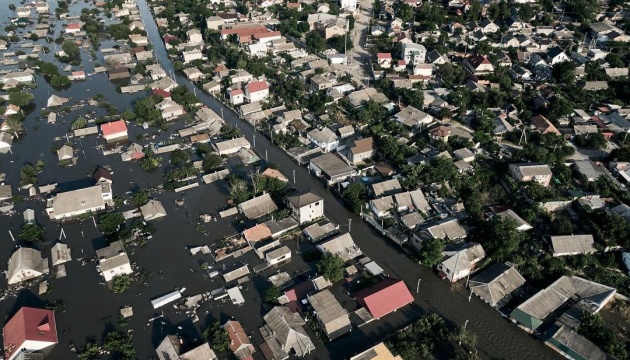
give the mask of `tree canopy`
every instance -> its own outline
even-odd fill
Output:
[[[342,279],[344,270],[343,267],[344,263],[341,257],[335,254],[330,253],[326,253],[316,264],[317,270],[323,276],[330,281],[334,283]]]

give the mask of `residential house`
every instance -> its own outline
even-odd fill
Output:
[[[104,182],[93,186],[89,187],[57,194],[48,200],[46,210],[51,220],[61,220],[74,217],[88,213],[94,213],[105,210],[107,204],[111,203],[113,200],[111,183]]]
[[[313,295],[308,295],[308,301],[313,310],[318,321],[326,334],[331,341],[351,331],[352,327],[348,313],[335,298],[333,294],[327,289],[325,289]]]
[[[16,360],[43,359],[43,356],[36,358],[36,354],[40,354],[44,350],[49,350],[58,343],[58,338],[55,315],[53,310],[35,308],[23,306],[7,322],[3,329],[4,350],[3,354],[3,358],[7,360]]]
[[[327,153],[311,159],[309,163],[309,168],[316,176],[324,178],[328,185],[336,184],[354,175],[355,174],[355,170],[344,162],[337,154]]]
[[[201,50],[199,49],[194,48],[189,50],[182,51],[182,57],[184,64],[188,64],[189,63],[196,60],[202,60],[203,58],[203,54]]]
[[[116,67],[118,68],[113,68],[108,70],[109,81],[110,80],[112,80],[125,79],[130,77],[130,73],[128,68],[124,67]]]
[[[99,261],[100,270],[101,274],[108,283],[118,276],[128,275],[133,273],[129,259],[121,241],[116,241],[104,248],[97,250],[96,254]]]
[[[514,221],[516,226],[516,230],[521,231],[527,231],[533,229],[531,225],[518,215],[510,208],[506,206],[498,206],[494,207],[490,207],[493,213],[493,216],[499,216],[502,220],[509,219]]]
[[[81,31],[81,24],[79,23],[68,23],[65,29],[65,33],[68,34],[75,34]]]
[[[186,113],[183,106],[179,104],[172,100],[164,99],[159,103],[154,106],[160,112],[163,119],[167,120],[171,120],[176,118]]]
[[[322,149],[322,151],[326,153],[331,151],[336,150],[339,144],[339,140],[336,134],[326,126],[320,130],[316,129],[312,130],[307,133],[307,139]]]
[[[478,296],[487,303],[496,308],[500,308],[506,305],[512,298],[512,294],[523,286],[525,280],[520,274],[512,265],[505,263],[499,263],[491,266],[471,279],[470,278],[469,285],[471,292]]]
[[[217,360],[218,358],[207,342],[204,343],[194,348],[190,349],[184,343],[183,338],[178,335],[167,335],[156,349],[156,352],[159,360]]]
[[[432,238],[439,239],[445,239],[451,241],[462,239],[467,236],[467,230],[461,225],[457,219],[451,218],[453,219],[446,219],[435,224],[428,224],[421,227],[418,231],[413,234],[411,243],[417,250],[421,251],[422,247],[422,240]]]
[[[434,120],[433,116],[426,113],[411,106],[409,106],[394,115],[394,120],[404,126],[408,128],[418,128],[426,126],[432,123]]]
[[[140,211],[145,221],[149,221],[163,217],[167,215],[166,211],[160,201],[153,199],[151,199],[144,205],[140,207]]]
[[[427,52],[426,48],[422,45],[414,43],[403,43],[402,48],[402,58],[405,60],[406,64],[417,65],[425,62]]]
[[[437,269],[446,275],[446,278],[451,282],[456,282],[472,273],[477,265],[486,255],[485,251],[481,245],[476,243],[466,243],[459,249],[452,251],[447,250],[443,252],[445,258],[438,264]]]
[[[594,246],[594,239],[592,235],[584,234],[586,235],[574,235],[552,236],[550,238],[550,243],[552,250],[552,254],[557,257],[561,256],[565,256],[587,254],[592,254],[598,252]]]
[[[324,217],[324,199],[312,192],[307,192],[301,194],[289,196],[287,198],[287,202],[289,206],[300,225],[312,222],[323,217]]]
[[[357,246],[349,233],[345,233],[323,242],[321,242],[316,245],[317,249],[324,253],[328,253],[339,256],[344,262],[350,261],[351,260],[362,255],[361,249]]]
[[[394,355],[385,344],[384,342],[380,342],[380,343],[354,356],[349,359],[352,360],[404,360],[400,355]]]
[[[346,157],[354,166],[359,165],[372,158],[376,152],[376,148],[373,137],[368,137],[357,140],[354,140],[352,144],[346,152]]]
[[[325,90],[334,86],[337,82],[336,78],[328,76],[324,76],[323,74],[317,74],[312,76],[310,80],[310,89],[314,92],[318,92],[322,90]]]
[[[186,32],[188,40],[188,43],[192,45],[197,44],[203,44],[203,38],[200,30],[198,29],[191,29]]]
[[[536,115],[530,119],[531,124],[540,132],[543,134],[552,133],[552,134],[561,135],[560,131],[545,117],[541,115]]]
[[[402,187],[398,179],[392,179],[372,184],[372,190],[376,198],[391,195],[398,193],[402,191]]]
[[[366,308],[374,319],[379,319],[388,314],[396,311],[414,301],[413,297],[406,285],[402,280],[391,278],[387,278],[375,284],[356,293],[355,294],[356,299],[362,306]]]
[[[570,59],[562,49],[563,48],[557,47],[555,47],[548,50],[546,56],[547,54],[547,60],[551,66],[552,66],[565,61],[569,61]]]
[[[250,103],[261,101],[265,99],[269,96],[269,87],[266,81],[256,81],[248,83],[245,87],[245,91],[244,96],[246,100]]]
[[[4,132],[0,132],[0,153],[7,153],[11,151],[12,144],[14,139],[14,136],[8,133]]]
[[[16,85],[22,83],[26,84],[34,82],[35,80],[32,72],[28,71],[21,71],[17,72],[13,72],[5,74],[0,80],[5,85],[5,89],[10,83],[14,83]]]
[[[246,217],[249,219],[256,219],[263,216],[278,210],[277,205],[273,201],[269,193],[264,194],[239,204],[238,207],[239,211]]]
[[[488,18],[484,18],[478,25],[478,26],[483,32],[487,34],[490,33],[494,33],[500,30],[499,26],[494,23],[493,21]]]
[[[558,315],[557,310],[570,300],[575,299],[577,303],[573,306],[578,306],[580,310],[593,314],[598,312],[613,299],[617,289],[575,276],[562,276],[548,287],[540,291],[517,307],[510,314],[510,318],[517,323],[528,332],[532,332],[539,328],[552,315]]]
[[[538,183],[548,188],[552,177],[552,172],[548,165],[541,163],[516,163],[514,164],[510,164],[509,167],[510,173],[515,181],[520,182],[529,182],[533,181]]]
[[[8,261],[8,270],[6,274],[9,286],[15,284],[30,280],[41,276],[49,272],[48,265],[48,259],[42,257],[41,252],[36,249],[24,247],[20,247],[12,254]]]
[[[392,57],[391,53],[378,53],[377,56],[377,63],[379,67],[388,69],[391,68],[392,64]]]
[[[294,353],[297,357],[302,357],[308,354],[316,348],[304,328],[306,323],[298,313],[294,313],[287,306],[276,306],[263,316],[265,323],[259,330],[265,342],[260,345],[261,351],[270,359],[283,360],[289,358],[289,353]]]
[[[198,69],[194,67],[190,67],[192,68],[187,68],[183,70],[184,73],[187,79],[194,82],[203,79],[206,75],[203,73]]]
[[[109,143],[111,143],[127,139],[128,137],[128,130],[125,121],[121,119],[116,121],[105,123],[99,126],[104,139]]]
[[[427,54],[426,57],[426,63],[428,63],[434,65],[439,65],[447,63],[447,59],[436,50],[433,50]]]
[[[251,144],[243,137],[238,138],[216,142],[212,144],[213,149],[217,152],[218,155],[229,155],[236,154],[239,150],[243,148],[247,149],[251,149]]]
[[[5,118],[8,116],[18,114],[21,110],[19,106],[13,104],[9,104],[8,106],[7,104],[4,114]]]
[[[530,81],[534,78],[532,72],[522,66],[518,64],[516,64],[511,67],[509,71],[512,78],[518,81]]]
[[[429,130],[429,138],[433,141],[447,143],[452,130],[451,126],[447,126],[443,125],[440,124],[440,125]]]
[[[491,62],[487,58],[487,57],[483,55],[478,54],[476,55],[472,55],[467,58],[463,61],[464,66],[474,75],[482,75],[489,74],[494,72],[494,67]]]
[[[394,199],[391,195],[382,197],[370,200],[369,205],[370,208],[376,216],[380,219],[384,217],[387,217],[391,215],[391,210],[395,209],[395,204]]]
[[[74,150],[71,146],[65,145],[62,146],[62,147],[57,150],[58,160],[60,161],[69,160],[73,158],[74,154]]]
[[[272,250],[265,253],[265,260],[268,265],[275,266],[281,265],[290,262],[291,258],[291,250],[286,246],[281,246],[283,247],[276,248]]]
[[[560,320],[556,321],[549,330],[545,333],[545,344],[564,356],[571,359],[590,360],[604,360],[609,359],[605,352],[601,350],[598,346],[580,334],[572,326],[564,324],[567,316],[563,315]],[[569,323],[573,323],[573,317]]]
[[[252,358],[252,354],[256,352],[254,347],[250,339],[240,323],[240,322],[233,320],[229,320],[222,326],[228,333],[230,341],[230,350],[238,360],[246,360]]]
[[[143,147],[140,145],[136,143],[131,143],[133,144],[129,145],[125,151],[121,152],[121,160],[124,161],[128,161],[137,160],[143,158],[145,155],[143,151]]]
[[[65,244],[58,241],[51,249],[51,262],[53,266],[57,266],[72,260],[70,248]]]
[[[228,96],[232,105],[239,105],[243,103],[245,98],[243,90],[239,89],[234,89],[229,91]]]
[[[9,184],[5,185],[0,185],[0,201],[11,199],[13,195],[12,193],[12,189],[11,185],[7,185]]]

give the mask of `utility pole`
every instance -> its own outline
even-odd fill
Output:
[[[468,320],[466,320],[463,327],[462,332],[460,336],[459,345],[461,346],[463,338],[465,334],[466,326],[467,326]]]
[[[419,278],[417,282],[417,284],[416,293],[419,294],[419,287],[421,280],[421,278]]]
[[[353,219],[348,219],[349,225],[348,223],[349,230],[349,234],[351,231],[351,220]]]
[[[256,138],[256,136],[254,133],[253,138],[253,147],[256,147],[256,140],[255,142]]]
[[[296,181],[296,177],[295,168],[293,171],[293,182],[295,185]]]
[[[224,119],[224,116],[223,109],[221,106],[221,118]]]
[[[265,161],[268,162],[267,149],[265,149]]]

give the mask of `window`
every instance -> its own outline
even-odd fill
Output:
[[[319,206],[320,202],[316,202],[315,205],[315,206]]]

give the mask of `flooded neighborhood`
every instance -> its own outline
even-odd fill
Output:
[[[630,196],[627,190],[630,165],[630,83],[628,79],[630,14],[623,3],[570,0],[558,2],[358,0],[286,2],[275,0],[247,2],[182,0],[7,0],[0,3],[0,264],[7,281],[0,280],[0,312],[4,314],[2,360],[149,359],[171,360],[250,359],[630,359]]]

